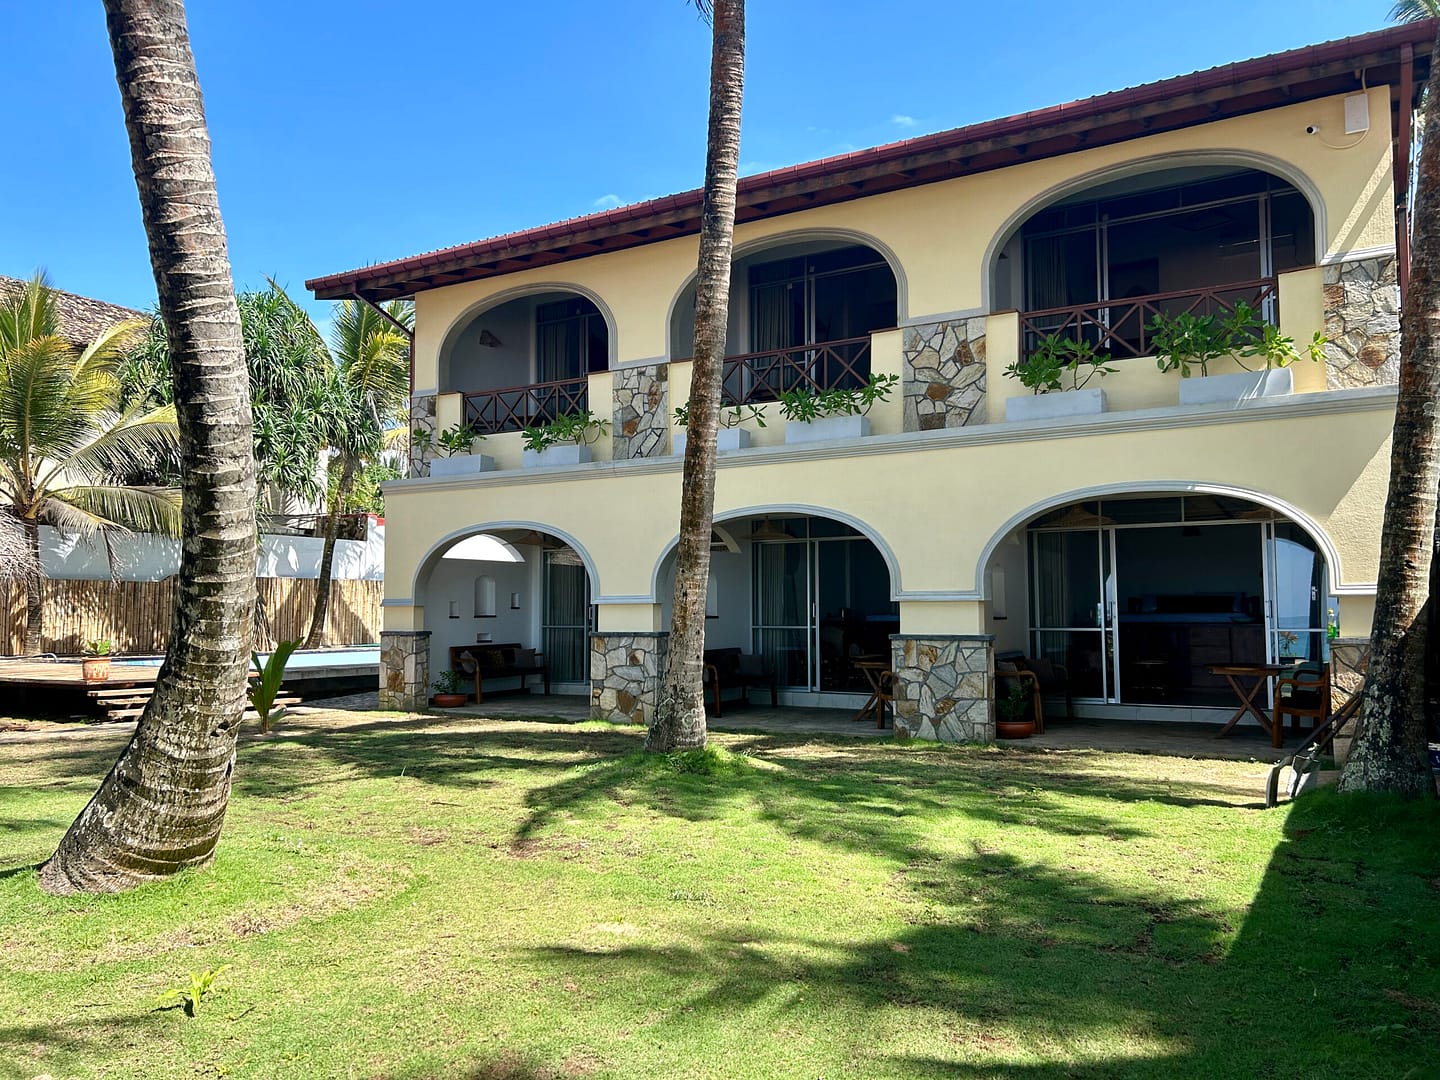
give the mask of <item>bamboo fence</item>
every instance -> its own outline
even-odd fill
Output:
[[[44,606],[41,652],[78,656],[88,641],[106,639],[117,656],[163,653],[171,621],[172,582],[49,580],[41,582]],[[345,579],[332,581],[324,646],[375,644],[379,640],[383,581]],[[314,579],[262,578],[257,580],[262,616],[258,621],[256,647],[264,652],[279,641],[303,639],[308,629],[317,584]],[[0,655],[19,655],[23,645],[26,617],[25,585],[20,581],[0,582]]]

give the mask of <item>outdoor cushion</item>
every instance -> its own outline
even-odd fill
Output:
[[[532,648],[516,650],[514,664],[517,667],[530,667],[535,666],[536,650]]]
[[[737,670],[741,676],[761,676],[769,674],[769,665],[764,655],[754,654],[743,654],[738,657]]]

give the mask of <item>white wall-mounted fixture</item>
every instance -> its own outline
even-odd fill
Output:
[[[1348,95],[1344,100],[1344,130],[1346,134],[1357,134],[1367,132],[1370,127],[1368,96],[1362,93]]]
[[[1007,619],[1006,584],[1005,572],[1003,568],[997,567],[991,570],[990,589],[990,611],[992,619],[1001,620]]]
[[[459,619],[459,610],[458,601],[454,600],[449,600],[449,608],[448,617],[452,619]]]
[[[483,574],[475,579],[474,588],[474,616],[478,618],[493,617],[497,614],[496,610],[497,596],[495,578]]]
[[[511,610],[520,610],[520,592],[512,592],[510,595],[510,606]]]

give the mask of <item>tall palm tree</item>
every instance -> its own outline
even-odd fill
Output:
[[[0,506],[18,521],[27,545],[30,574],[23,652],[34,655],[42,650],[43,606],[39,577],[41,525],[50,525],[62,531],[108,542],[114,533],[130,530],[179,535],[178,494],[169,488],[127,485],[126,477],[174,457],[179,446],[174,408],[123,408],[116,368],[122,343],[140,324],[120,321],[80,350],[62,337],[57,296],[42,273],[37,273],[22,289],[0,305]]]
[[[169,332],[175,405],[181,441],[182,551],[166,653],[150,700],[131,741],[39,873],[40,886],[51,892],[116,891],[211,860],[227,808],[249,664],[254,604],[255,481],[249,397],[243,341],[210,156],[209,137],[181,0],[103,0],[161,312]]]
[[[744,0],[707,0],[699,5],[712,19],[712,52],[706,162],[696,286],[696,312],[687,443],[684,461],[672,620],[664,673],[646,745],[653,753],[704,746],[707,736],[702,684],[706,602],[713,517],[716,446],[728,312],[744,77]]]
[[[1428,111],[1417,171],[1409,286],[1403,305],[1400,372],[1369,662],[1356,740],[1339,782],[1342,790],[1390,791],[1410,796],[1434,795],[1426,749],[1425,682],[1429,612],[1425,609],[1437,531],[1437,487],[1440,483],[1440,111]],[[1432,66],[1426,91],[1433,100],[1440,87],[1440,63]]]
[[[305,648],[320,647],[325,630],[335,547],[340,517],[348,508],[356,480],[367,462],[377,462],[387,445],[387,438],[406,431],[399,417],[408,404],[410,368],[408,336],[395,325],[413,326],[413,302],[393,301],[385,306],[389,320],[368,305],[346,300],[337,305],[331,342],[334,369],[329,399],[327,434],[334,457],[330,467],[339,467],[338,477],[329,490],[322,551],[313,612]]]

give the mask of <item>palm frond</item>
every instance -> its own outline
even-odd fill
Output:
[[[112,485],[79,485],[51,491],[42,512],[47,522],[60,530],[91,536],[103,528],[178,537],[181,530],[181,510],[180,493],[174,489]]]
[[[87,393],[78,401],[72,399],[74,349],[56,334],[29,339],[10,349],[0,363],[0,445],[8,455],[13,453],[34,460],[64,454],[89,429],[94,398]]]
[[[1440,16],[1440,0],[1396,0],[1389,15],[1392,21],[1405,23],[1421,21]]]
[[[58,298],[44,270],[39,268],[30,278],[23,289],[0,305],[0,358],[30,341],[40,338],[58,336],[60,328]]]
[[[174,460],[179,453],[180,439],[174,405],[168,405],[150,410],[136,410],[106,418],[90,440],[56,462],[53,471],[45,477],[48,483],[61,474],[73,475],[92,483],[113,482],[122,477],[145,471]]]

